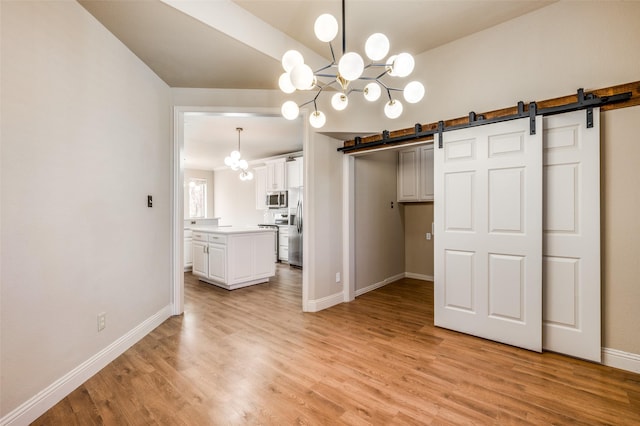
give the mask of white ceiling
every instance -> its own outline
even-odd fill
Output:
[[[341,21],[341,0],[77,0],[83,6],[170,86],[178,88],[277,89],[277,79],[281,72],[280,56],[289,48],[305,49],[318,60],[330,58],[330,51],[327,45],[316,40],[313,31],[313,22],[321,13],[330,13]],[[554,1],[528,0],[347,0],[345,5],[346,45],[348,50],[362,51],[366,37],[374,32],[383,32],[390,38],[392,51],[406,51],[415,55],[548,5]],[[292,123],[278,117],[232,117],[220,115],[197,114],[190,117],[185,127],[186,168],[212,169],[223,165],[223,159],[237,143],[236,127],[244,127],[241,137],[243,157],[252,160],[302,149],[302,125],[299,121]],[[333,46],[338,56],[342,48],[340,34]],[[200,8],[200,13],[191,13],[187,8]],[[184,12],[168,4],[183,8]]]
[[[242,157],[250,163],[256,160],[295,152],[302,151],[302,139],[303,125],[301,117],[293,121],[286,120],[279,115],[253,114],[228,114],[195,112],[185,114],[184,122],[185,152],[185,167],[192,169],[210,170],[224,165],[224,157],[238,147],[238,127],[243,129],[240,133],[240,145]]]

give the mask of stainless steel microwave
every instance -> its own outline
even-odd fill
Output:
[[[276,191],[274,192],[268,192],[266,196],[266,204],[268,208],[273,209],[288,208],[288,191]]]

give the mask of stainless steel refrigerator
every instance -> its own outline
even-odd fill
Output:
[[[302,268],[303,256],[303,205],[302,190],[300,193],[294,217],[292,219],[292,225],[289,232],[289,264],[292,266]]]

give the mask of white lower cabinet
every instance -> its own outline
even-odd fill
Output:
[[[275,263],[273,259],[273,249],[275,242],[275,232],[271,230],[250,231],[231,230],[223,232],[193,232],[193,244],[194,260],[192,273],[201,280],[221,287],[230,290],[269,281],[269,278],[275,275]],[[206,264],[200,266],[200,262]]]
[[[227,262],[227,254],[225,245],[217,244],[209,244],[208,249],[208,257],[209,265],[208,278],[224,282],[227,280],[227,270],[226,266]]]
[[[192,238],[192,274],[200,276],[207,277],[209,272],[208,247],[208,243],[206,234],[194,232]]]

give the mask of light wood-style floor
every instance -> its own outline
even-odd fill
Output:
[[[279,266],[273,282],[229,292],[198,281],[189,272],[185,276],[185,315],[168,320],[37,420],[35,425],[225,425],[230,424],[395,425],[527,425],[564,424],[577,425],[640,425],[640,375],[550,353],[539,354],[433,327],[433,284],[407,278],[359,297],[355,301],[317,313],[301,313],[301,272],[285,266]]]

